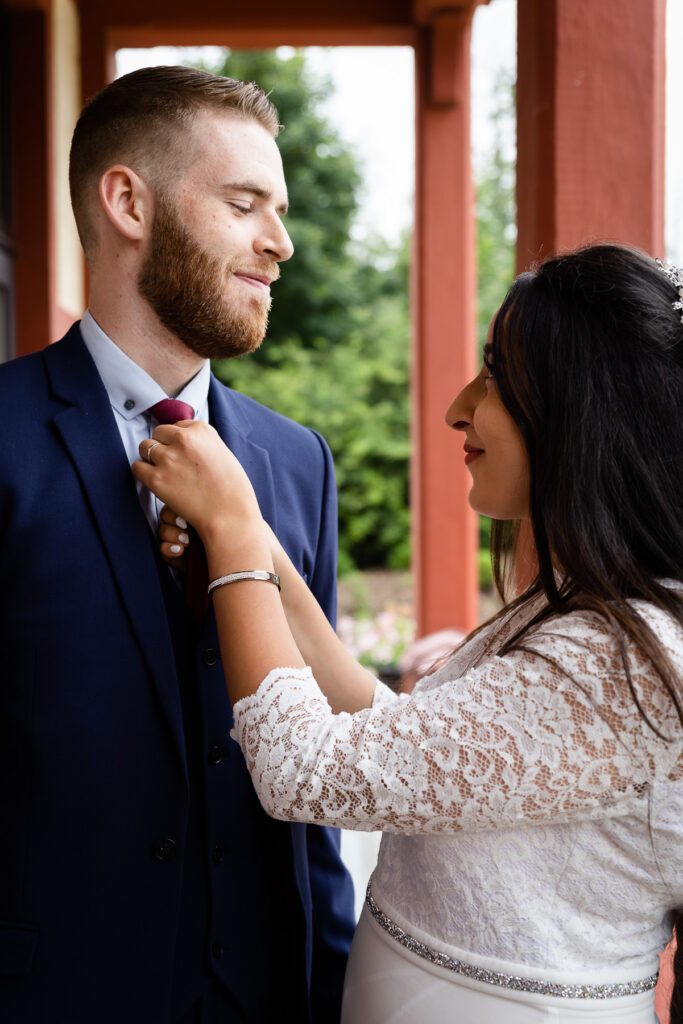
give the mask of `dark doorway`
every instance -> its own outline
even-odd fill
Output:
[[[0,7],[0,362],[8,359],[14,354],[14,337],[13,264],[14,248],[12,239],[11,192],[10,69],[10,33],[11,29],[9,13],[4,7]]]

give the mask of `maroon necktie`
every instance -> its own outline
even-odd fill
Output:
[[[173,424],[181,420],[190,420],[194,419],[194,408],[187,403],[181,401],[169,399],[165,399],[151,406],[148,411],[155,417],[160,424]]]
[[[189,527],[191,541],[186,551],[185,595],[187,610],[196,619],[201,619],[208,609],[208,570],[204,548],[196,532]],[[158,402],[148,410],[160,424],[173,424],[180,420],[194,420],[194,408],[187,403],[177,400],[165,399]]]

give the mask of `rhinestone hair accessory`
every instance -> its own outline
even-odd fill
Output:
[[[655,262],[659,268],[673,285],[676,289],[678,294],[678,300],[672,303],[673,309],[681,313],[680,319],[683,324],[683,270],[673,264],[668,260],[665,262],[660,259],[656,259]]]

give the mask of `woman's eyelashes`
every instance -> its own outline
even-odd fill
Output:
[[[484,375],[484,379],[493,379],[495,376],[491,347],[488,343],[484,348],[483,353],[483,369],[487,371]]]

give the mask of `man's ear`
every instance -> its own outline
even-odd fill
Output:
[[[142,240],[151,226],[153,215],[153,199],[151,189],[135,172],[125,165],[115,165],[105,171],[99,182],[99,196],[101,205],[108,219],[123,236],[133,241]]]

